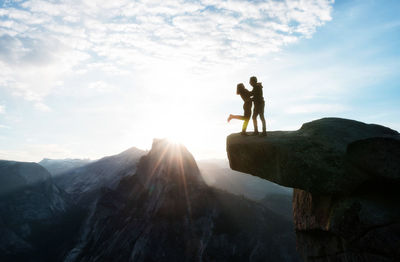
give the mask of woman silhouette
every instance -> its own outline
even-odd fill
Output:
[[[228,122],[233,119],[243,120],[244,121],[241,134],[247,136],[246,130],[248,125],[251,114],[252,101],[251,96],[251,92],[244,87],[243,83],[239,83],[237,86],[237,95],[240,95],[244,102],[243,108],[244,110],[244,115],[234,115],[230,114],[228,118]]]

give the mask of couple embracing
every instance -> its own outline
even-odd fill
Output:
[[[259,116],[261,120],[263,126],[261,135],[266,137],[266,125],[264,116],[264,112],[265,102],[263,96],[262,84],[258,82],[256,77],[252,76],[249,82],[253,89],[252,91],[247,90],[242,82],[237,85],[237,94],[240,95],[244,102],[243,108],[244,110],[244,115],[234,115],[230,114],[228,118],[228,123],[232,119],[238,119],[244,121],[241,134],[247,136],[246,130],[251,114],[252,103],[254,104],[253,111],[253,116],[252,116],[254,127],[254,135],[258,135],[257,116]]]

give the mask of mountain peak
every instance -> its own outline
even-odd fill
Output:
[[[138,148],[133,146],[134,147],[131,147],[125,150],[118,154],[117,155],[117,156],[130,155],[140,155],[144,154],[145,151],[142,150]]]
[[[152,184],[158,179],[166,180],[166,182],[193,183],[204,183],[200,174],[200,172],[196,162],[193,156],[184,145],[180,144],[174,143],[166,139],[154,139],[153,142],[152,147],[148,154],[141,159],[138,166],[138,175],[143,181],[145,185]]]

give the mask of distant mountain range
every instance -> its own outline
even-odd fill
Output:
[[[61,159],[57,160],[49,159],[44,159],[38,162],[52,173],[58,186],[70,193],[77,192],[79,196],[82,191],[88,192],[107,186],[115,187],[121,178],[118,174],[125,174],[126,167],[131,168],[131,173],[135,173],[135,164],[138,160],[146,152],[133,147],[115,156],[110,157],[106,157],[96,161],[92,161],[83,159]],[[207,185],[223,190],[236,195],[242,196],[261,203],[290,220],[292,219],[292,196],[293,190],[259,178],[230,169],[228,160],[222,159],[208,159],[197,161],[202,176]],[[113,176],[105,175],[110,173],[114,174]],[[104,182],[98,182],[102,178]],[[58,178],[61,173],[63,175]],[[90,191],[89,187],[93,187]],[[112,182],[107,180],[113,180]]]
[[[57,176],[71,169],[81,167],[93,161],[89,159],[68,159],[70,158],[64,159],[51,159],[45,158],[39,162],[37,163],[40,165],[46,168],[53,176]]]
[[[136,166],[141,156],[142,156],[147,152],[133,147],[116,155],[104,157],[96,161],[91,162],[85,165],[65,170],[64,172],[54,176],[55,184],[71,195],[75,202],[83,201],[87,203],[91,202],[101,188],[107,188],[112,189],[117,186],[122,177],[136,173]],[[63,161],[59,161],[60,164],[63,165]],[[53,163],[53,167],[56,167],[55,163]],[[59,170],[61,168],[55,168]]]
[[[149,153],[140,160],[135,175],[124,177],[116,189],[106,191],[97,204],[88,220],[87,227],[82,232],[80,240],[67,257],[65,261],[144,261],[262,261],[268,258],[269,261],[298,261],[292,224],[272,211],[254,202],[208,186],[204,181],[193,157],[183,146],[172,145],[164,140],[155,140]]]
[[[198,161],[198,164],[205,182],[209,185],[229,192],[234,194],[241,195],[253,200],[260,200],[269,194],[275,194],[292,195],[293,190],[290,188],[283,187],[271,182],[261,179],[260,178],[239,172],[230,169],[229,164],[227,160],[219,160],[213,159],[211,160],[202,160]]]
[[[44,159],[40,163],[51,171],[52,175],[38,164],[9,161],[0,161],[0,261],[198,261],[263,261],[268,257],[269,261],[298,261],[295,245],[295,236],[290,218],[281,209],[280,201],[286,205],[292,191],[270,184],[268,192],[263,192],[258,182],[239,173],[230,171],[222,161],[216,164],[209,161],[199,162],[200,170],[191,154],[182,146],[173,146],[164,140],[155,140],[152,150],[146,152],[135,148],[131,148],[117,155],[106,157],[96,161],[74,159],[58,160]],[[282,201],[271,198],[272,194],[287,199]],[[259,199],[258,203],[246,198]]]

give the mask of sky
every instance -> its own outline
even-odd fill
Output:
[[[242,114],[242,100],[236,94],[236,83],[243,83],[250,90],[249,77],[255,75],[263,85],[266,105],[267,130],[297,130],[303,123],[324,117],[340,117],[384,125],[400,131],[400,1],[358,0],[353,1],[313,0],[262,1],[202,0],[181,1],[175,0],[147,1],[115,0],[111,1],[87,0],[65,0],[59,1],[19,0],[15,1],[0,1],[0,159],[27,161],[39,161],[43,158],[97,158],[118,153],[133,146],[143,149],[150,149],[153,138],[167,138],[184,144],[197,159],[226,158],[226,136],[241,129],[242,122],[233,120],[228,124],[226,120],[229,114]],[[254,128],[250,122],[248,131]]]

